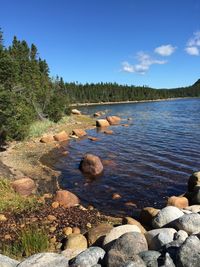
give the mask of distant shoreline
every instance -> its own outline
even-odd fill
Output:
[[[142,100],[126,101],[110,102],[105,102],[89,103],[78,103],[74,104],[76,103],[69,105],[72,107],[87,106],[104,105],[108,105],[121,104],[125,104],[140,103],[153,102],[170,101],[182,99],[186,99],[197,98],[199,97],[181,97],[177,98],[170,98],[162,99],[146,100]]]

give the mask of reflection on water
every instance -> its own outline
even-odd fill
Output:
[[[168,196],[182,194],[186,189],[188,177],[194,171],[198,170],[200,165],[200,159],[199,155],[200,147],[200,99],[186,99],[180,100],[145,103],[82,107],[82,112],[92,114],[97,111],[108,110],[106,114],[118,115],[124,119],[122,123],[129,124],[129,127],[117,126],[110,127],[114,133],[113,135],[107,135],[99,131],[93,130],[87,131],[90,136],[98,137],[100,140],[96,142],[84,138],[83,140],[73,140],[65,147],[70,153],[66,156],[60,157],[56,163],[55,167],[62,172],[61,186],[72,191],[78,195],[84,204],[92,204],[100,210],[107,213],[118,214],[132,214],[135,209],[147,206],[154,206],[159,207],[164,204]],[[81,158],[86,153],[92,153],[101,157],[104,167],[104,172],[102,176],[92,180],[88,180],[78,169]],[[112,198],[113,193],[121,194],[122,198],[114,200]],[[134,205],[127,205],[128,201]],[[132,118],[132,120],[127,120],[127,118]]]

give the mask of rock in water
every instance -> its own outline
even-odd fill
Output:
[[[80,163],[80,168],[82,172],[88,175],[92,176],[96,176],[102,173],[103,171],[103,166],[101,161],[99,157],[92,154],[85,154],[83,158]]]
[[[184,215],[184,213],[179,209],[173,206],[167,206],[158,212],[158,213],[154,218],[152,222],[153,227],[156,228],[160,228],[172,222],[180,217]]]
[[[106,127],[110,126],[109,122],[105,119],[100,119],[96,121],[96,127]]]
[[[120,117],[116,116],[110,116],[106,117],[106,118],[110,125],[116,125],[120,123],[121,119]]]
[[[95,265],[101,260],[104,258],[105,252],[102,248],[98,247],[91,247],[89,248],[80,254],[74,259],[70,262],[70,266],[73,267],[91,267]]]
[[[195,236],[191,236],[186,239],[186,240],[182,245],[179,251],[178,251],[176,263],[177,267],[199,267],[200,265],[200,240]]]
[[[82,129],[74,129],[72,132],[72,134],[77,136],[78,137],[82,137],[87,135],[86,131]]]
[[[56,253],[38,253],[40,254],[36,254],[26,259],[20,263],[17,267],[53,267],[57,266],[62,267],[68,267],[68,259],[63,256]]]
[[[192,213],[190,214],[186,214],[179,218],[174,222],[175,227],[179,229],[179,230],[183,230],[189,234],[198,233],[200,232],[200,214],[196,213]]]
[[[16,267],[19,263],[19,261],[14,260],[6,256],[0,254],[0,267]]]

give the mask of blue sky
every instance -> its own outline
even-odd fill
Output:
[[[169,88],[190,85],[200,78],[200,0],[81,0],[0,0],[0,26],[4,33],[5,45],[11,44],[14,34],[20,39],[25,39],[29,44],[34,43],[38,48],[41,57],[46,59],[50,67],[52,76],[59,75],[63,77],[65,81],[91,82],[116,82],[122,84],[145,85],[158,88]]]

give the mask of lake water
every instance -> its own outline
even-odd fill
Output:
[[[71,141],[65,148],[69,151],[69,155],[58,159],[55,167],[63,173],[60,182],[62,187],[72,191],[79,196],[83,204],[90,204],[97,208],[103,212],[116,215],[131,214],[146,206],[162,207],[166,202],[167,196],[183,194],[187,187],[187,181],[192,172],[200,169],[200,99],[182,99],[170,101],[107,105],[82,107],[81,109],[83,113],[92,114],[97,111],[107,111],[106,115],[117,115],[124,119],[121,123],[129,124],[129,127],[117,126],[109,127],[114,131],[114,135],[107,135],[94,129],[88,131],[88,134],[100,138],[99,142],[93,142],[87,139]],[[86,153],[92,153],[99,156],[103,160],[104,168],[104,173],[99,177],[93,180],[86,179],[78,169],[81,158]],[[117,193],[121,195],[120,199],[112,200],[113,193]],[[127,206],[127,202],[131,202],[133,206]],[[131,121],[126,119],[131,117]]]

